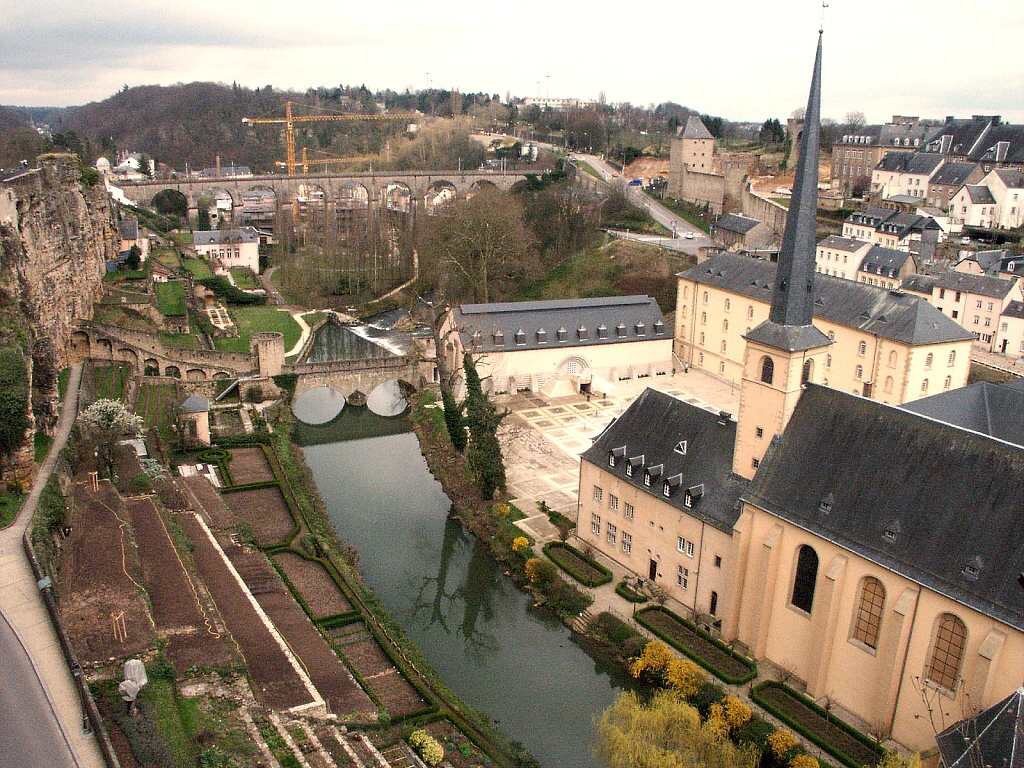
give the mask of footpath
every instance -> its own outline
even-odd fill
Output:
[[[17,518],[8,528],[0,532],[0,612],[15,632],[28,657],[65,740],[78,768],[104,768],[105,762],[94,734],[83,730],[83,711],[79,697],[23,546],[23,537],[30,524],[44,488],[52,473],[59,455],[66,443],[77,415],[79,386],[83,366],[79,363],[72,367],[65,400],[53,442],[30,494],[24,502]]]

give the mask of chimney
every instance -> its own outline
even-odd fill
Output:
[[[220,178],[221,174],[221,159],[218,154],[215,159],[216,175],[217,178]]]

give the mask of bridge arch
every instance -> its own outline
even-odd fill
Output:
[[[381,383],[374,388],[366,398],[366,406],[374,413],[381,416],[390,417],[399,415],[405,411],[408,406],[408,402],[402,389],[400,382],[396,379],[391,379]]]
[[[413,204],[413,197],[411,189],[407,184],[399,180],[389,181],[384,189],[383,201],[384,207],[388,210],[403,213],[407,213],[411,212]]]
[[[272,230],[274,221],[276,217],[278,208],[278,194],[273,187],[263,184],[258,184],[248,188],[241,194],[242,210],[242,218],[245,223],[251,224],[259,229]]]
[[[466,193],[466,198],[469,199],[480,192],[497,190],[498,186],[493,182],[487,179],[478,179],[472,183]]]
[[[155,193],[150,203],[151,207],[158,213],[165,216],[176,216],[185,221],[188,217],[190,205],[187,196],[177,189],[173,188],[164,188]]]
[[[219,222],[232,222],[235,205],[235,200],[232,194],[225,186],[214,185],[206,188],[199,194],[199,202],[207,203],[211,225],[215,225]]]

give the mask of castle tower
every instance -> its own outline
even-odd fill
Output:
[[[814,303],[813,280],[815,269],[818,163],[820,140],[820,106],[822,35],[820,31],[790,209],[779,258],[769,318],[745,335],[746,347],[733,468],[735,473],[748,479],[752,478],[773,437],[783,431],[796,405],[805,383],[812,381],[831,340],[812,324]]]
[[[250,346],[251,352],[255,357],[256,370],[260,376],[269,377],[279,375],[282,371],[285,355],[283,334],[276,332],[263,332],[250,335]]]

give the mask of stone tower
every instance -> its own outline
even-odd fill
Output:
[[[250,335],[250,349],[255,358],[256,367],[260,376],[270,377],[278,375],[282,372],[285,357],[284,340],[283,334],[276,332],[263,332]]]
[[[769,319],[745,334],[746,347],[733,470],[737,474],[748,479],[752,478],[773,436],[782,432],[794,409],[806,382],[811,381],[831,340],[812,324],[814,303],[813,280],[815,269],[818,162],[820,139],[820,107],[822,36],[820,31],[790,209],[779,257]]]

